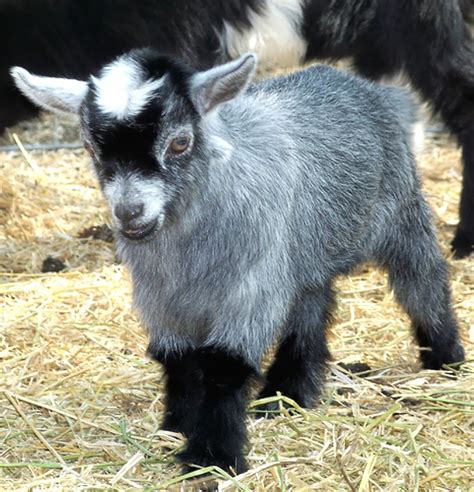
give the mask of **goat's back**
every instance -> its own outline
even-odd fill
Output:
[[[249,205],[265,223],[279,222],[272,230],[286,230],[294,252],[326,259],[336,270],[370,255],[371,245],[386,223],[405,202],[418,192],[416,172],[410,148],[414,106],[407,93],[399,89],[379,86],[326,66],[317,66],[282,77],[254,84],[240,103],[224,108],[224,117],[229,123],[235,154],[230,164],[231,169],[220,169],[210,177],[217,180],[212,188],[223,190],[222,194],[248,197],[239,206]],[[282,216],[286,225],[281,226]],[[300,245],[312,245],[305,249]]]

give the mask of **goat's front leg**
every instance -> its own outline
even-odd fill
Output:
[[[190,435],[194,425],[203,396],[202,371],[199,366],[198,353],[194,350],[188,350],[183,352],[163,355],[162,353],[154,351],[149,347],[148,351],[150,355],[164,366],[166,379],[165,392],[166,392],[164,417],[162,422],[161,429],[176,432],[180,432],[186,436]]]
[[[246,442],[246,435],[245,416],[247,400],[247,393],[250,381],[257,374],[256,370],[246,363],[243,358],[231,354],[219,348],[207,348],[199,351],[199,364],[202,371],[203,393],[203,399],[196,416],[193,428],[190,433],[187,447],[179,456],[180,460],[188,466],[196,465],[201,466],[215,465],[232,472],[240,473],[246,470],[246,464],[243,454],[243,449]]]

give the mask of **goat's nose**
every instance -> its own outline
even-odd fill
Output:
[[[119,220],[125,223],[128,223],[142,215],[144,207],[143,203],[137,203],[133,204],[117,204],[114,209],[114,213]]]

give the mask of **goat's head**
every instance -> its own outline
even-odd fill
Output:
[[[188,192],[204,170],[213,146],[203,128],[217,107],[239,95],[246,87],[255,70],[256,57],[249,53],[232,62],[198,73],[167,57],[161,56],[150,50],[139,50],[125,54],[106,66],[88,81],[36,76],[17,66],[10,71],[19,89],[30,99],[41,107],[54,112],[75,114],[80,117],[84,145],[91,155],[97,176],[113,213],[115,223],[123,236],[131,240],[149,238],[172,218],[185,202]]]

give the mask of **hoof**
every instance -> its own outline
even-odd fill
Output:
[[[232,456],[216,452],[212,453],[207,449],[191,449],[187,448],[176,456],[183,465],[183,471],[188,472],[196,470],[196,467],[203,467],[216,466],[233,475],[237,475],[248,470],[248,467],[245,458],[242,456]]]
[[[465,356],[464,349],[457,341],[450,350],[436,351],[424,350],[420,352],[420,358],[424,369],[432,369],[437,370],[441,369],[445,366],[449,366],[454,369],[458,369],[464,360]]]
[[[451,248],[454,254],[454,259],[462,259],[470,255],[474,250],[474,238],[468,236],[469,235],[458,228],[455,236],[451,244]]]

